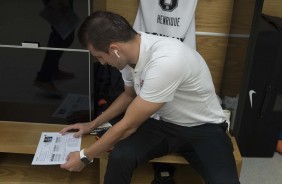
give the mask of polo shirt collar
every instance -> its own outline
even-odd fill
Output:
[[[143,70],[148,61],[149,54],[147,53],[151,51],[150,50],[147,40],[146,35],[146,33],[142,32],[138,32],[141,36],[140,48],[138,61],[135,67],[134,72],[136,74],[140,74]]]

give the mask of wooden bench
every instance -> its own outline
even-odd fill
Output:
[[[37,166],[31,165],[32,158],[36,150],[42,132],[59,132],[65,125],[37,123],[13,122],[6,122],[0,121],[0,183],[8,183],[12,184],[25,183],[58,184],[74,184],[78,183],[83,184],[95,184],[99,183],[99,174],[98,161],[87,167],[80,173],[66,171],[57,166]],[[91,144],[95,140],[94,136],[89,135],[84,137],[82,140],[82,147],[85,147]]]
[[[0,152],[5,153],[33,154],[35,153],[41,133],[42,132],[56,132],[62,129],[65,125],[52,124],[36,123],[14,122],[6,122],[0,121],[0,133],[1,137],[0,142]],[[150,162],[156,162],[178,164],[189,164],[184,158],[178,155],[174,154],[170,154],[162,157],[151,160]],[[100,183],[102,184],[104,180],[104,176],[108,159],[108,154],[106,153],[96,158],[99,159]],[[231,138],[233,143],[234,149],[234,155],[236,162],[238,173],[240,174],[242,163],[242,158],[235,140],[232,136]],[[82,139],[82,148],[86,147],[90,145],[95,141],[95,137],[91,135],[85,135]],[[88,182],[91,183],[91,181]]]

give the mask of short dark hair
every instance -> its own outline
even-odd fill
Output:
[[[113,42],[126,42],[131,40],[135,37],[137,33],[125,18],[117,14],[111,12],[105,11],[96,11],[86,18],[80,27],[78,33],[78,37],[81,44],[86,48],[90,43],[96,49],[108,53],[109,45]]]

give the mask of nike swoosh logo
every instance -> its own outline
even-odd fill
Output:
[[[252,107],[253,97],[252,99],[253,95],[253,94],[257,93],[253,90],[250,90],[249,92],[249,96],[250,100],[251,108],[254,108]]]

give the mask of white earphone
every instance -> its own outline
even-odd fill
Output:
[[[117,50],[114,50],[114,52],[118,59],[119,57],[120,59],[120,55],[119,55]]]

